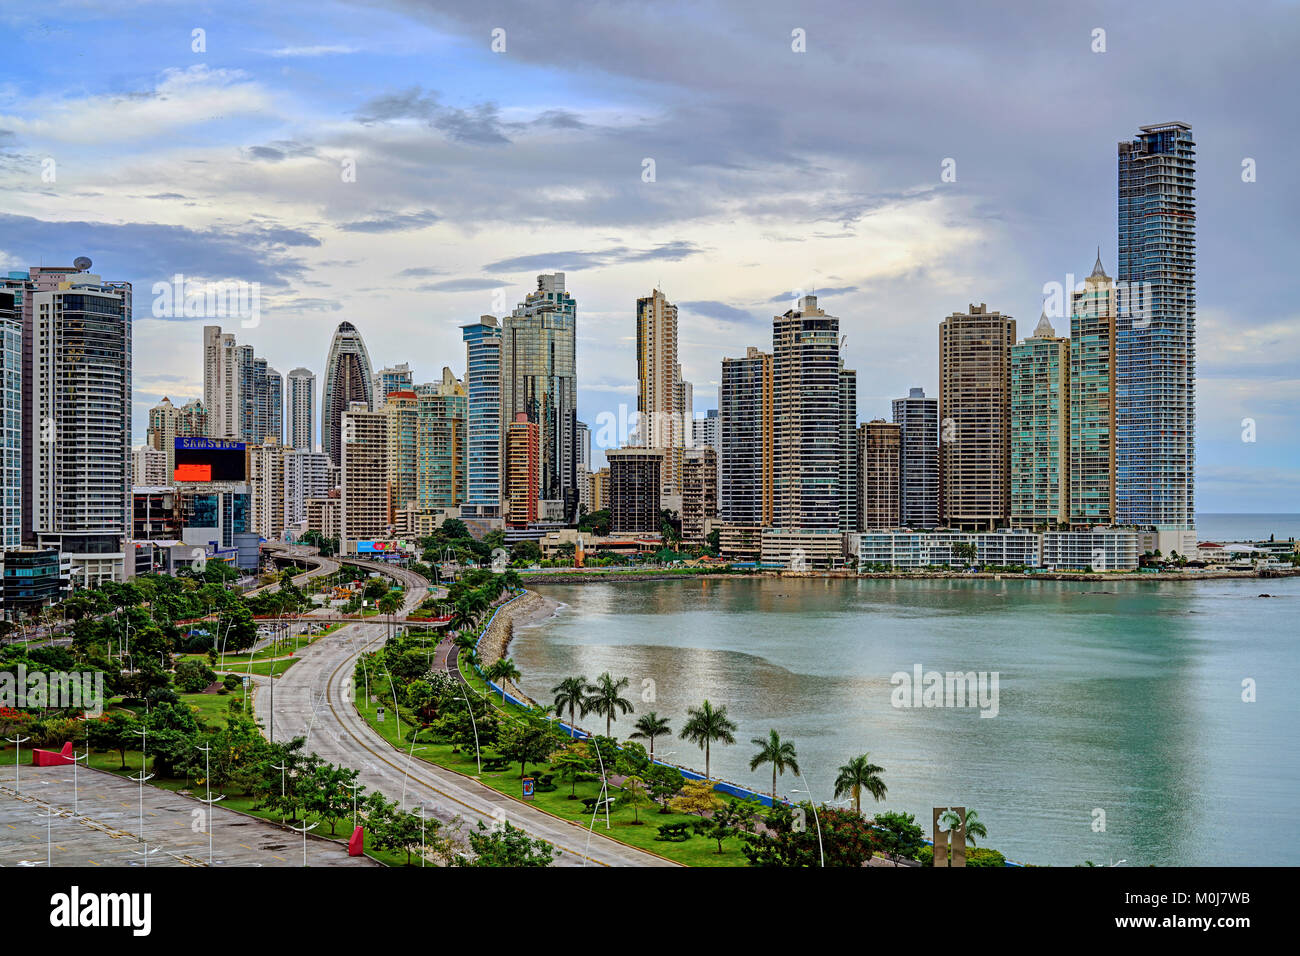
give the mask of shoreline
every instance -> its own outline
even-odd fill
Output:
[[[1300,568],[1241,571],[1172,572],[1137,572],[1041,572],[1037,573],[984,571],[972,573],[956,571],[871,572],[831,571],[818,572],[754,571],[727,571],[708,569],[688,569],[652,571],[612,571],[606,572],[577,570],[519,574],[521,583],[529,587],[550,583],[569,584],[597,583],[609,580],[631,582],[669,580],[684,578],[777,578],[875,580],[984,580],[1069,581],[1088,583],[1129,581],[1134,582],[1192,582],[1210,580],[1262,580],[1300,576]]]

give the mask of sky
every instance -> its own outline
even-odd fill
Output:
[[[1047,285],[1086,277],[1097,255],[1116,274],[1116,144],[1151,122],[1188,121],[1197,140],[1197,511],[1300,512],[1300,311],[1293,291],[1300,201],[1296,3],[1042,3],[502,2],[114,3],[0,1],[0,8],[0,271],[93,258],[95,274],[134,283],[134,441],[143,441],[149,406],[202,396],[202,317],[156,316],[154,286],[180,274],[193,282],[258,285],[259,318],[222,323],[283,373],[302,365],[321,375],[334,327],[345,319],[361,330],[375,368],[409,361],[419,382],[466,368],[459,326],[514,307],[542,272],[563,271],[578,305],[579,416],[590,424],[636,405],[635,300],[658,286],[679,308],[679,358],[699,415],[715,405],[721,358],[771,346],[771,320],[806,290],[840,320],[847,366],[858,370],[859,420],[889,416],[889,400],[918,385],[937,395],[938,321],[974,302],[1016,316],[1020,338],[1033,333]]]

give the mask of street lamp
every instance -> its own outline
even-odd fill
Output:
[[[13,738],[5,738],[7,741],[16,745],[15,760],[15,789],[16,793],[20,794],[19,777],[19,767],[21,760],[21,743],[29,741],[31,737],[17,737]]]
[[[205,779],[207,794],[206,799],[201,799],[208,807],[208,815],[206,823],[209,839],[208,867],[213,866],[213,854],[214,804],[226,797],[222,793],[213,799],[210,782],[210,745],[195,747],[205,753]]]
[[[812,806],[818,837],[820,864],[824,869],[825,863],[822,836],[816,805],[810,790],[799,790],[792,787],[792,792],[797,793],[804,793],[809,796],[810,805]],[[806,788],[808,785],[801,771],[799,775]]]
[[[481,776],[482,771],[481,764],[481,758],[475,718],[473,712],[471,703],[467,696],[463,697],[456,697],[455,699],[466,702],[468,711],[470,715],[475,738],[476,760],[478,767],[478,776]]]
[[[306,835],[310,830],[315,829],[318,823],[314,823],[307,825],[305,818],[302,825],[303,826],[290,828],[303,834],[303,866],[307,868],[307,846]]]

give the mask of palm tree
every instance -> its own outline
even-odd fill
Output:
[[[653,710],[640,717],[635,724],[635,731],[630,735],[630,739],[647,739],[649,743],[649,754],[652,764],[654,759],[654,739],[659,736],[671,735],[672,731],[668,719],[660,718]]]
[[[987,838],[987,827],[980,821],[976,811],[968,809],[965,815],[965,829],[967,842],[975,849],[976,843],[975,836],[983,839]]]
[[[631,680],[626,677],[614,680],[608,671],[599,676],[594,684],[587,685],[586,690],[585,709],[605,717],[607,722],[607,731],[606,736],[610,736],[612,719],[620,712],[625,714],[634,711],[632,703],[620,695],[621,691],[629,686]]]
[[[488,668],[487,675],[489,679],[498,681],[500,685],[503,705],[505,701],[505,685],[507,681],[518,681],[522,674],[509,656],[499,659]]]
[[[706,698],[700,708],[689,708],[686,723],[678,737],[694,742],[705,751],[706,761],[706,780],[711,779],[710,770],[711,742],[722,741],[728,744],[735,744],[734,732],[738,726],[727,717],[727,709],[725,705],[715,709]]]
[[[776,729],[771,729],[768,738],[752,738],[751,742],[760,749],[750,761],[750,770],[754,771],[764,764],[770,763],[772,767],[772,793],[773,807],[775,807],[777,799],[776,787],[778,774],[783,774],[787,768],[796,774],[800,773],[795,746],[792,742],[782,740]]]
[[[864,789],[878,802],[884,798],[887,793],[887,787],[880,776],[885,769],[870,762],[868,752],[852,759],[840,767],[835,783],[834,797],[839,798],[846,794],[852,794],[855,812],[861,816],[861,795]]]
[[[552,688],[551,693],[555,695],[553,704],[557,713],[562,713],[567,708],[569,712],[571,735],[577,735],[574,726],[576,709],[585,715],[587,711],[585,692],[588,684],[584,674],[576,677],[566,678]]]
[[[388,615],[389,621],[389,635],[391,639],[393,624],[393,619],[396,612],[402,607],[402,599],[395,592],[389,592],[379,599],[377,606],[380,613]]]

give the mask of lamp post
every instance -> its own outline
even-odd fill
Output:
[[[358,813],[357,800],[358,790],[365,786],[355,781],[347,785],[352,789],[353,803],[353,826],[355,831],[357,824],[357,811]]]
[[[213,799],[210,782],[210,745],[195,747],[205,753],[205,778],[207,797],[201,801],[208,805],[208,817],[206,822],[209,838],[208,867],[213,867],[213,842],[214,816],[213,812],[215,803],[225,798],[223,793]]]
[[[476,758],[478,769],[478,776],[481,776],[482,771],[481,766],[481,757],[475,719],[472,708],[472,704],[466,695],[466,697],[456,697],[455,699],[466,702],[468,711],[470,715],[475,738]]]
[[[306,835],[310,830],[315,829],[318,824],[314,823],[307,825],[305,818],[302,825],[302,827],[290,828],[303,834],[303,866],[307,868],[307,846]]]
[[[401,805],[404,810],[405,798],[407,790],[407,784],[409,780],[409,771],[415,749],[416,735],[413,735],[411,748],[408,754],[408,758],[404,772],[403,790],[402,792]],[[426,748],[420,748],[423,753]]]
[[[74,768],[74,807],[72,815],[73,820],[79,818],[79,796],[77,767],[80,761],[85,760],[88,764],[89,750],[88,741],[86,753],[79,755],[74,752],[72,759]]]
[[[46,808],[44,815],[47,825],[47,868],[52,867],[52,819],[55,814],[52,808]],[[36,817],[36,822],[39,822],[40,817]]]
[[[825,867],[824,850],[819,819],[815,802],[809,789],[799,790],[792,787],[792,792],[797,793],[804,793],[810,797],[809,801],[812,806],[818,838],[820,863],[821,867]],[[800,771],[800,778],[806,789],[808,787],[806,780]]]
[[[285,774],[288,766],[282,761],[281,763],[275,765],[271,765],[271,769],[277,769],[281,770],[282,780],[282,791],[281,795],[282,801],[282,812],[286,791],[286,779]],[[282,813],[282,823],[286,822],[285,821]]]
[[[5,738],[7,741],[16,745],[15,758],[15,789],[16,793],[20,794],[19,775],[19,767],[21,759],[21,743],[29,741],[31,737],[16,737],[14,738]]]

